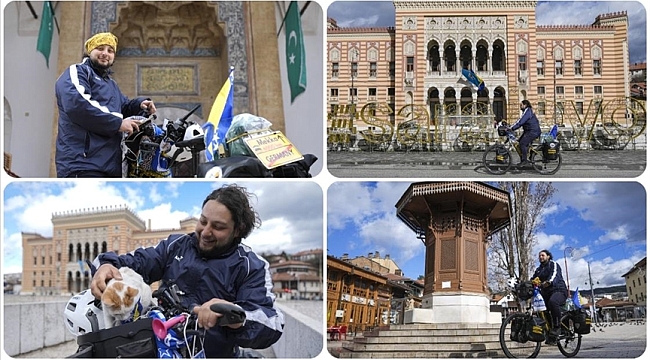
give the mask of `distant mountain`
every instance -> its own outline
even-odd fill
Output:
[[[620,293],[626,293],[626,285],[615,285],[617,286],[613,286],[598,288],[594,288],[594,294],[595,296],[607,294]],[[590,297],[591,293],[590,289],[587,289],[579,288],[579,291],[582,296],[586,297]],[[574,289],[571,290],[574,291]]]

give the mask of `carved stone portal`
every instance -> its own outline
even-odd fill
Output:
[[[112,31],[119,39],[118,54],[124,56],[158,55],[207,56],[219,56],[221,52],[223,32],[217,23],[215,8],[206,2],[127,2],[118,4],[118,16]]]

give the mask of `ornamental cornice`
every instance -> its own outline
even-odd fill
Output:
[[[536,34],[537,39],[548,40],[559,38],[568,39],[577,37],[584,38],[608,36],[612,36],[616,34],[615,31],[589,30],[575,30],[571,31],[565,30],[541,30],[541,32],[539,28]]]
[[[537,4],[537,1],[519,1],[515,0],[507,1],[492,0],[474,1],[458,0],[436,1],[430,1],[394,0],[393,3],[396,10],[452,10],[456,9],[461,10],[475,10],[486,9],[490,10],[499,9],[509,9],[536,8]]]
[[[82,225],[87,222],[108,221],[114,221],[116,220],[127,221],[139,227],[145,228],[145,222],[136,214],[132,210],[125,206],[118,206],[114,207],[103,207],[68,211],[53,213],[52,218],[53,225]]]

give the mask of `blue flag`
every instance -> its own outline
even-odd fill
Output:
[[[580,302],[579,296],[579,292],[578,289],[580,288],[576,288],[576,291],[574,292],[572,300],[576,308],[580,309],[582,306]]]
[[[218,158],[218,146],[225,143],[225,136],[231,124],[233,116],[233,110],[234,74],[233,76],[234,67],[231,66],[228,78],[215,99],[209,115],[208,120],[203,126],[205,135],[205,140],[206,150],[205,155],[208,162]]]
[[[466,69],[462,69],[462,75],[471,83],[476,86],[477,86],[479,92],[485,88],[485,84],[483,80],[476,74],[471,70]]]

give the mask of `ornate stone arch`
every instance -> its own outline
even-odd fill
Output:
[[[572,50],[572,55],[573,59],[578,60],[582,60],[583,56],[583,51],[581,46],[577,45],[575,45]]]
[[[162,31],[169,30],[162,41],[166,46],[159,47],[158,50],[151,50],[147,56],[168,57],[186,55],[184,50],[174,50],[173,42],[182,40],[187,34],[170,13],[180,15],[183,19],[190,18],[197,19],[196,28],[198,32],[193,36],[196,41],[202,38],[209,42],[209,33],[220,29],[225,44],[221,45],[214,43],[210,46],[204,47],[198,46],[190,47],[191,41],[187,39],[187,50],[194,49],[192,56],[221,56],[222,51],[215,50],[225,47],[228,64],[234,67],[235,113],[244,112],[249,108],[248,69],[248,64],[243,3],[239,1],[227,1],[196,3],[172,1],[168,2],[131,2],[93,1],[90,5],[91,9],[89,34],[110,31],[120,26],[118,10],[131,6],[147,5],[156,9],[156,17],[149,13],[144,14],[145,17],[156,18],[157,25],[151,27],[152,34],[160,33],[161,27],[168,26]],[[134,13],[132,28],[127,27],[121,30],[128,37],[138,33],[137,23],[138,15]],[[206,24],[202,22],[212,17],[217,23]],[[135,50],[126,50],[122,56],[127,56]],[[188,5],[195,5],[194,11],[187,8]],[[172,28],[178,36],[173,40]],[[122,55],[119,46],[117,54]],[[164,19],[170,19],[167,24]],[[169,51],[164,53],[160,49]],[[154,39],[158,36],[153,34]]]
[[[596,60],[600,60],[602,57],[602,50],[600,46],[596,45],[591,47],[591,55],[592,59]]]
[[[392,62],[390,61],[395,61],[394,58],[395,60],[394,48],[390,46],[388,46],[385,51],[385,54],[387,61]]]
[[[537,60],[544,60],[545,58],[546,53],[546,49],[542,46],[538,45],[536,54],[537,56]]]
[[[340,51],[338,48],[334,47],[335,48],[330,49],[329,54],[329,60],[333,62],[337,62],[340,61],[341,56],[340,55]]]
[[[414,56],[416,53],[416,47],[415,43],[411,40],[409,39],[403,43],[403,52],[405,56]]]
[[[558,45],[559,46],[555,46],[553,50],[553,59],[556,60],[564,60],[564,49],[563,47]]]
[[[375,47],[370,47],[367,51],[367,60],[369,61],[376,62],[379,58],[379,52],[377,48]]]
[[[526,40],[522,39],[521,39],[517,41],[516,46],[516,50],[517,54],[524,54],[522,55],[528,54],[528,43]]]

